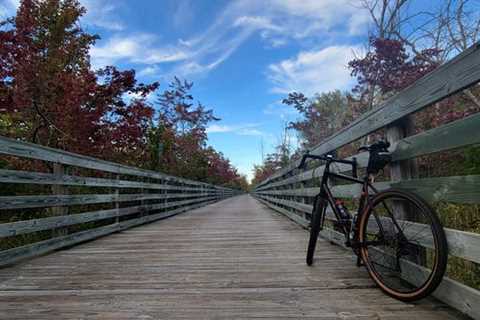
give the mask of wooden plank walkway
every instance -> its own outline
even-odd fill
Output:
[[[171,218],[109,236],[65,250],[60,251],[0,270],[0,319],[116,319],[292,319],[297,318],[326,319],[465,319],[460,314],[431,298],[416,304],[406,304],[387,297],[374,287],[363,268],[357,268],[349,253],[324,241],[319,244],[318,259],[314,267],[307,267],[304,262],[307,232],[284,217],[272,211],[251,197],[246,195],[226,200]]]

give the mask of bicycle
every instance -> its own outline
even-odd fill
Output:
[[[311,219],[311,227],[306,259],[307,265],[312,266],[317,239],[324,226],[328,205],[331,209],[334,230],[345,236],[345,245],[351,248],[357,257],[357,266],[364,265],[373,281],[387,294],[402,301],[413,301],[421,299],[433,292],[441,282],[446,269],[448,254],[446,237],[442,226],[435,211],[418,195],[404,190],[392,188],[379,192],[373,185],[375,177],[392,159],[388,149],[390,145],[387,141],[380,141],[371,145],[361,147],[358,151],[369,151],[369,158],[365,177],[358,178],[356,157],[351,160],[337,159],[332,155],[317,156],[308,153],[304,154],[298,168],[305,168],[306,159],[325,160],[325,168],[321,179],[320,190],[314,201]],[[351,182],[362,185],[357,213],[352,215],[342,201],[333,197],[329,184],[332,178]],[[352,166],[352,176],[330,171],[330,168],[335,162]]]

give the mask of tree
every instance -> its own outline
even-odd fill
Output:
[[[478,41],[480,37],[480,11],[476,2],[467,0],[447,0],[439,5],[434,5],[420,12],[409,12],[410,0],[362,0],[361,4],[363,8],[369,11],[373,23],[370,32],[371,38],[395,40],[402,44],[403,48],[414,55],[417,60],[421,60],[433,66],[442,64],[452,56],[460,53]],[[464,93],[476,106],[480,108],[480,100],[473,89],[465,89]],[[370,95],[367,102],[370,110],[374,99],[375,84],[369,89]]]
[[[376,90],[380,96],[385,97],[392,93],[400,91],[421,77],[435,69],[438,65],[436,58],[440,52],[438,48],[433,48],[422,50],[419,54],[412,57],[407,52],[402,42],[398,40],[387,39],[383,38],[370,38],[370,44],[371,50],[366,54],[364,58],[357,58],[349,62],[352,76],[356,77],[358,83],[352,91],[358,94],[362,97],[370,97],[376,94],[370,90]]]
[[[198,101],[195,106],[193,97],[190,92],[194,84],[185,80],[183,81],[175,77],[173,81],[169,84],[169,88],[162,93],[158,95],[157,103],[159,107],[158,125],[151,131],[150,140],[151,138],[152,169],[162,170],[181,175],[188,173],[191,178],[195,177],[206,176],[206,157],[201,155],[206,145],[207,138],[206,129],[209,122],[220,120],[213,115],[213,110],[207,109]]]
[[[294,129],[300,134],[303,148],[308,148],[313,147],[348,123],[349,119],[349,115],[348,104],[349,98],[348,94],[337,90],[329,92],[317,94],[310,100],[301,93],[294,92],[289,94],[287,98],[281,102],[287,105],[292,106],[301,114],[302,119],[291,122],[289,127]]]
[[[265,159],[263,163],[260,165],[254,165],[253,172],[252,186],[258,184],[270,176],[278,170],[282,168],[281,167],[278,162],[274,154],[268,154]]]
[[[96,71],[91,71],[89,49],[99,37],[84,32],[78,22],[81,16],[85,14],[85,9],[75,0],[25,0],[21,2],[16,17],[1,23],[0,38],[0,110],[4,125],[0,129],[2,134],[49,146],[119,161],[134,163],[142,157],[141,151],[146,143],[145,136],[148,121],[153,115],[153,109],[146,101],[146,96],[157,89],[158,84],[138,84],[133,70],[121,71],[112,66]],[[124,98],[127,93],[138,97],[126,102]],[[10,128],[22,128],[22,130],[14,130]]]

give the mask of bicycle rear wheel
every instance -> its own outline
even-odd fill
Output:
[[[390,189],[376,195],[369,204],[359,223],[359,241],[362,245],[360,251],[363,260],[371,277],[382,290],[391,296],[404,301],[413,301],[423,298],[435,290],[440,283],[445,272],[448,255],[446,237],[442,226],[434,210],[423,200],[414,194],[402,190]]]
[[[313,259],[318,238],[319,232],[321,231],[323,219],[324,212],[324,208],[326,204],[325,200],[319,196],[315,197],[315,199],[311,219],[311,223],[310,236],[307,251],[306,262],[310,267],[313,263]]]

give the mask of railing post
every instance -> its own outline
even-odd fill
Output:
[[[414,123],[411,116],[406,116],[387,127],[387,138],[389,142],[393,144],[406,137],[415,133]],[[416,160],[412,159],[407,160],[399,161],[390,165],[390,172],[392,181],[408,180],[414,178],[418,176],[418,168]]]
[[[165,186],[165,188],[161,189],[160,192],[164,197],[162,200],[163,204],[163,208],[162,211],[167,211],[167,201],[166,196],[168,192],[167,187],[167,180],[161,179],[158,180],[160,184]]]
[[[390,177],[392,182],[396,182],[404,180],[409,180],[418,177],[418,167],[416,159],[409,159],[400,161],[390,164]],[[409,115],[393,123],[387,127],[387,138],[391,144],[396,143],[406,137],[415,133],[414,121],[411,115]],[[415,209],[406,207],[404,204],[398,203],[393,203],[394,210],[399,213],[401,218],[411,221],[416,221],[417,219],[414,215]],[[417,263],[423,265],[426,261],[426,249],[420,246],[419,249],[423,254],[419,255],[418,258]]]
[[[58,163],[53,163],[53,173],[58,183],[60,183],[64,179],[65,171],[65,165]],[[61,184],[54,184],[51,188],[54,195],[65,195],[69,193],[67,187]],[[52,216],[62,216],[68,214],[68,207],[63,206],[59,207],[52,207]],[[53,236],[62,236],[67,234],[67,228],[58,228],[53,230]]]
[[[141,215],[139,216],[143,217],[149,214],[145,206],[146,200],[144,199],[143,198],[148,193],[145,188],[142,187],[140,190],[142,195],[142,198],[140,205],[141,205]],[[141,179],[142,183],[145,183],[145,178],[143,178]]]
[[[120,176],[121,175],[117,174],[115,176],[116,183],[115,192],[115,204],[116,214],[115,223],[119,224],[120,214],[120,200],[119,202],[120,194],[120,189],[118,185],[118,184],[120,180]]]
[[[300,195],[301,203],[306,204],[307,204],[307,202],[306,197],[304,193],[305,191],[306,181],[301,181],[300,184]],[[307,214],[306,213],[302,211],[301,214],[302,218],[306,219],[307,218]]]

